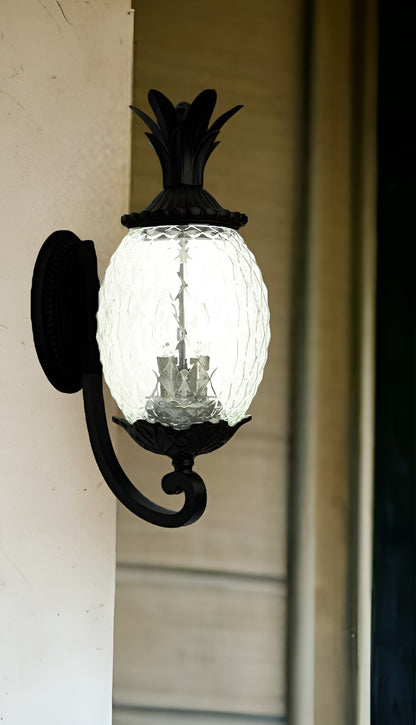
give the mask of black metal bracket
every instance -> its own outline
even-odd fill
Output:
[[[228,441],[240,426],[251,418],[247,417],[232,427],[223,421],[193,425],[187,431],[178,431],[163,425],[140,420],[133,424],[118,418],[112,419],[126,429],[133,439],[145,449],[171,457],[174,470],[163,477],[162,488],[168,495],[184,493],[185,500],[179,512],[159,506],[140,493],[124,472],[114,452],[107,424],[102,386],[102,370],[96,338],[96,315],[98,307],[98,291],[97,260],[93,241],[82,241],[70,231],[56,231],[46,240],[39,253],[34,270],[31,295],[31,311],[34,342],[42,368],[52,385],[61,392],[71,393],[83,390],[85,416],[91,445],[98,466],[106,482],[116,497],[131,511],[142,519],[159,526],[173,528],[190,524],[198,520],[206,508],[206,489],[202,479],[192,468],[195,456],[218,448]]]
[[[34,269],[31,292],[31,316],[34,341],[39,360],[47,378],[59,392],[74,393],[81,389],[83,372],[100,371],[101,367],[97,345],[93,343],[96,327],[95,316],[98,305],[98,293],[99,285],[94,245],[92,241],[81,241],[72,231],[60,230],[50,235],[41,247]]]
[[[162,527],[175,528],[190,524],[198,520],[206,508],[206,490],[205,485],[201,477],[186,466],[181,471],[177,470],[163,477],[162,482],[162,487],[165,493],[170,494],[185,493],[185,500],[183,506],[178,512],[164,508],[156,504],[140,493],[125,474],[115,454],[111,441],[107,424],[103,396],[101,375],[95,374],[90,375],[86,374],[83,378],[83,385],[84,407],[91,446],[98,466],[103,476],[113,493],[128,509],[141,518],[151,523]]]

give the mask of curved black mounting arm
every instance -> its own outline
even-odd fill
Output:
[[[82,381],[86,421],[91,445],[97,464],[103,476],[113,493],[128,509],[141,518],[153,524],[164,527],[174,528],[190,524],[198,520],[206,508],[206,490],[202,478],[196,473],[191,470],[191,466],[185,470],[172,472],[162,478],[162,487],[166,494],[175,494],[183,491],[185,495],[185,501],[180,511],[173,511],[159,506],[141,494],[131,482],[122,469],[115,454],[110,438],[106,418],[102,387],[102,379],[100,374],[85,374]]]
[[[189,456],[180,456],[178,461],[174,461],[175,470],[163,477],[162,484],[163,490],[169,494],[184,492],[185,500],[183,507],[178,511],[166,509],[150,501],[135,488],[122,469],[116,457],[110,438],[106,420],[102,388],[102,373],[96,337],[96,314],[98,307],[98,289],[97,262],[93,241],[82,241],[70,231],[56,231],[44,242],[36,261],[32,282],[31,299],[31,311],[34,340],[39,359],[44,371],[52,385],[61,392],[73,393],[83,389],[85,410],[89,435],[94,455],[102,475],[117,498],[134,513],[146,521],[164,527],[180,527],[196,521],[202,514],[206,505],[206,489],[201,477],[191,470],[193,458]]]

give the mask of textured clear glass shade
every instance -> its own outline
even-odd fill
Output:
[[[205,225],[170,225],[131,229],[112,257],[100,290],[97,337],[105,379],[116,402],[130,423],[143,419],[181,429],[212,419],[223,419],[233,426],[244,416],[262,378],[270,335],[267,291],[254,257],[239,234],[232,229]]]

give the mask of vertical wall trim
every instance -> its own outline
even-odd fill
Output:
[[[372,529],[371,524],[374,409],[374,370],[376,122],[376,0],[348,0],[336,6],[322,0],[304,2],[303,127],[299,143],[301,160],[299,171],[299,219],[295,242],[294,325],[296,332],[293,351],[292,414],[293,449],[291,467],[289,553],[288,708],[290,725],[329,725],[354,722],[358,725],[369,725],[369,705]]]
[[[301,119],[298,165],[298,212],[294,232],[292,325],[294,330],[292,353],[291,419],[292,445],[289,477],[288,576],[288,684],[288,722],[292,725],[302,725],[313,722],[314,703],[315,593],[315,552],[314,548],[315,498],[314,487],[308,479],[308,470],[314,470],[314,449],[311,443],[310,422],[314,416],[308,391],[313,377],[311,347],[309,269],[310,261],[309,256],[310,248],[308,243],[311,151],[311,100],[314,23],[313,0],[304,0],[302,21],[299,36],[299,46],[303,54],[299,84],[301,89]]]
[[[360,137],[358,164],[356,177],[360,182],[355,208],[359,222],[357,226],[358,258],[358,374],[359,378],[358,419],[357,511],[356,582],[357,596],[356,629],[357,645],[356,708],[354,721],[359,725],[370,725],[371,635],[372,557],[373,531],[372,521],[373,501],[374,411],[375,369],[375,303],[376,271],[376,205],[377,165],[376,161],[377,73],[377,0],[367,0],[363,4],[356,0],[361,18],[360,46],[357,50],[356,64],[357,100],[359,111],[356,118],[356,135]]]

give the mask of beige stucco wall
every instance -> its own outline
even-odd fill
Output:
[[[130,143],[130,80],[133,19],[128,1],[72,0],[2,0],[0,20],[0,213],[2,236],[0,247],[0,340],[2,421],[1,425],[0,580],[0,720],[8,725],[110,725],[111,705],[115,527],[115,501],[106,488],[93,461],[86,434],[80,395],[62,396],[49,385],[38,363],[31,338],[29,299],[33,264],[43,240],[56,228],[69,228],[84,238],[95,239],[101,267],[120,237],[119,215],[127,209]]]

